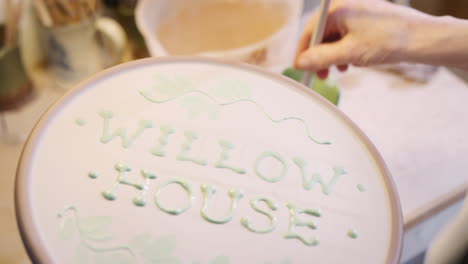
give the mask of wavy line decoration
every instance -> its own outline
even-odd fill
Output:
[[[281,123],[287,121],[296,121],[302,123],[305,129],[308,139],[317,144],[324,145],[328,145],[333,144],[329,141],[321,141],[316,139],[311,135],[309,126],[305,120],[301,118],[297,117],[286,117],[275,119],[258,103],[251,99],[237,99],[232,101],[222,102],[205,92],[198,90],[189,90],[191,91],[186,91],[178,95],[159,100],[154,98],[147,92],[143,91],[139,91],[140,95],[150,102],[158,104],[162,104],[177,100],[194,94],[201,95],[209,99],[217,105],[223,107],[232,105],[240,103],[247,103],[252,104],[258,108],[268,119],[275,123]]]

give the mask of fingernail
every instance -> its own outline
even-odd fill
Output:
[[[326,68],[325,70],[320,70],[317,72],[317,76],[322,80],[323,80],[327,79],[329,72]]]

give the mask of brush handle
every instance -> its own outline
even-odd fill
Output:
[[[312,46],[320,44],[322,42],[325,29],[327,21],[328,12],[330,3],[330,0],[322,0],[321,3],[320,7],[319,20],[309,44],[309,46]],[[313,77],[314,74],[310,72],[305,72],[304,77],[303,75],[302,83],[308,87],[310,87]]]

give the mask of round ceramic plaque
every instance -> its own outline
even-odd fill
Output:
[[[390,176],[381,158],[371,143],[353,123],[331,104],[303,86],[284,77],[262,71],[254,67],[194,58],[145,59],[115,67],[81,84],[52,106],[35,128],[27,142],[19,165],[16,192],[16,204],[19,224],[26,248],[35,263],[312,263],[398,263],[402,236],[402,222],[399,202]]]

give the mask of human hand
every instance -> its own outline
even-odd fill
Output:
[[[320,78],[325,79],[328,75],[328,68],[337,64],[339,71],[345,71],[349,64],[357,66],[366,66],[385,63],[393,63],[405,60],[406,50],[409,45],[412,31],[414,26],[425,22],[429,16],[410,8],[397,5],[381,0],[332,0],[327,19],[327,23],[322,44],[309,47],[310,38],[318,22],[318,13],[314,14],[301,36],[297,50],[295,64],[295,68],[316,72]]]

